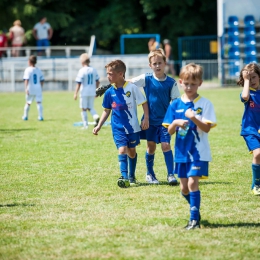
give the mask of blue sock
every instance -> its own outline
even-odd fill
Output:
[[[154,161],[155,154],[151,155],[146,152],[146,157],[145,155],[147,170],[147,174],[150,174],[154,176],[155,174],[153,169]]]
[[[260,164],[252,164],[252,189],[253,189],[255,185],[260,185]]]
[[[119,155],[118,156],[119,164],[121,175],[126,179],[128,179],[128,166],[127,155],[125,154],[121,154]]]
[[[171,149],[170,151],[164,152],[163,152],[166,165],[167,169],[168,176],[170,174],[174,174],[173,167],[174,169],[173,164],[174,160],[173,159],[173,154]]]
[[[186,195],[181,192],[181,194],[186,200],[190,205],[190,194],[188,194]]]
[[[129,170],[129,179],[135,179],[135,174],[137,159],[137,153],[135,157],[136,158],[130,158],[128,155]]]
[[[198,191],[192,192],[190,192],[190,220],[199,220],[200,201],[201,201],[200,193],[199,189]]]

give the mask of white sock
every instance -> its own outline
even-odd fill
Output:
[[[41,103],[37,103],[37,106],[39,118],[43,118],[43,107]]]
[[[29,109],[30,109],[30,105],[29,105],[26,103],[24,107],[24,117],[28,117]]]
[[[87,112],[86,111],[82,111],[81,114],[83,125],[83,126],[87,126],[88,125],[88,121]]]

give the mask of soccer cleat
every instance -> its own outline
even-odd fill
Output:
[[[173,186],[178,184],[178,183],[174,175],[175,174],[170,174],[167,176],[167,180],[169,184],[169,185]]]
[[[28,117],[24,116],[21,118],[25,121],[29,120],[28,119]]]
[[[126,179],[122,176],[118,179],[117,183],[120,188],[126,188],[130,187],[130,183],[128,179]]]
[[[159,184],[159,181],[155,178],[157,177],[150,174],[147,174],[146,177],[146,181],[151,184]]]
[[[140,185],[140,183],[136,178],[132,179],[130,178],[129,182],[130,180],[130,186],[134,186],[132,187]]]
[[[44,121],[45,120],[41,117],[38,117],[39,122],[40,121]]]
[[[200,222],[197,220],[192,220],[188,222],[188,223],[185,227],[186,230],[196,229],[200,228]]]
[[[96,120],[95,118],[95,122],[94,126],[95,128],[98,124],[100,119],[99,116]]]
[[[258,185],[254,185],[254,187],[251,192],[253,192],[251,193],[257,196],[258,195],[260,195],[260,186]]]

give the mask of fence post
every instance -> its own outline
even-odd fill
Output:
[[[68,90],[71,91],[72,91],[73,86],[72,85],[72,67],[71,62],[68,62]]]
[[[12,92],[15,92],[15,65],[13,62],[11,65],[11,88]]]

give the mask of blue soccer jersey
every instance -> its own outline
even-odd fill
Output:
[[[167,127],[176,119],[180,119],[189,120],[189,127],[186,133],[183,133],[180,128],[176,130],[175,149],[175,163],[183,163],[197,161],[211,161],[211,155],[210,148],[208,140],[208,133],[204,132],[197,127],[192,121],[185,117],[185,111],[190,108],[194,111],[196,118],[203,122],[207,123],[214,127],[216,126],[216,118],[213,105],[210,101],[205,98],[198,96],[194,101],[190,102],[185,102],[182,97],[175,100],[171,103],[164,118],[163,122],[163,126]]]
[[[146,73],[132,79],[130,80],[139,87],[143,87],[145,92],[148,104],[149,110],[149,121],[150,125],[161,125],[168,107],[171,101],[179,97],[180,93],[176,82],[173,78],[166,76],[163,80],[157,79],[153,73]]]
[[[259,137],[260,137],[260,133],[258,132],[260,129],[260,90],[256,90],[252,88],[250,88],[250,96],[248,100],[247,101],[243,99],[242,98],[240,93],[240,96],[241,102],[245,103],[244,104],[244,113],[242,119],[242,121],[241,136],[250,135],[255,135]]]
[[[125,82],[124,86],[121,88],[117,88],[113,85],[113,87],[109,88],[105,93],[102,106],[107,109],[112,109],[111,121],[111,125],[112,129],[114,135],[119,134],[129,134],[138,132],[141,130],[138,119],[137,114],[137,105],[141,105],[146,102],[146,98],[137,86],[129,82]]]

